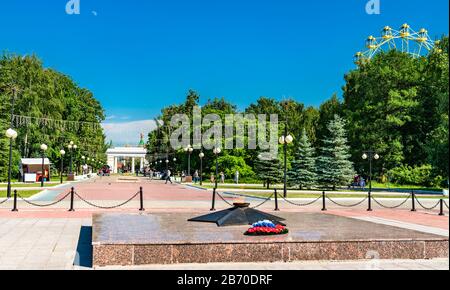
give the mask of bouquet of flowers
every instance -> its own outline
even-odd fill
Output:
[[[253,224],[251,228],[250,229],[246,231],[245,235],[254,236],[275,235],[283,235],[288,233],[289,232],[287,228],[281,225],[275,225],[272,221],[266,220],[265,220]]]

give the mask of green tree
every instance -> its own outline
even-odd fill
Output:
[[[18,158],[23,157],[39,157],[41,153],[39,148],[42,143],[47,144],[49,148],[47,155],[53,163],[59,162],[59,150],[71,141],[75,142],[80,149],[76,157],[75,163],[79,162],[82,154],[100,161],[106,161],[106,147],[104,134],[100,124],[104,119],[104,113],[101,105],[89,90],[80,87],[76,84],[69,77],[54,70],[43,67],[41,60],[35,56],[27,56],[23,57],[15,55],[6,54],[0,57],[0,119],[4,126],[9,123],[12,96],[16,95],[14,110],[14,114],[31,118],[32,122],[27,122],[15,124],[18,137],[14,144],[14,160],[13,169],[17,172]],[[4,156],[0,156],[0,164],[4,164]],[[62,122],[66,122],[66,126],[62,126]],[[68,165],[68,160],[64,163]]]
[[[301,189],[306,188],[310,188],[317,183],[317,176],[315,171],[316,161],[314,156],[315,152],[314,148],[312,147],[305,130],[304,130],[298,143],[297,150],[294,155],[294,159],[291,163],[291,169],[288,174],[288,181],[290,185],[298,187]]]
[[[321,142],[324,144],[320,151],[320,155],[317,159],[317,167],[319,180],[323,185],[332,186],[334,191],[338,185],[348,185],[354,176],[353,163],[348,159],[352,156],[349,153],[350,148],[347,143],[348,143],[346,136],[345,123],[344,119],[335,114],[334,120],[330,121],[327,127],[328,131],[328,136]]]
[[[254,170],[258,178],[263,181],[267,189],[269,189],[271,185],[275,184],[281,181],[283,176],[283,173],[281,169],[281,162],[279,157],[269,160],[271,158],[263,158],[264,152],[260,152],[259,156],[255,162]]]

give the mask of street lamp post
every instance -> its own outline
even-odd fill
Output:
[[[213,153],[215,154],[216,168],[215,173],[216,171],[215,180],[215,187],[217,190],[218,184],[218,156],[221,152],[221,149],[218,147],[217,147],[213,149]]]
[[[191,155],[194,150],[191,146],[192,145],[189,145],[183,150],[188,153],[188,169],[187,176],[191,176],[191,172],[190,165]]]
[[[70,159],[69,176],[69,181],[73,181],[73,151],[77,149],[77,145],[75,145],[73,141],[70,141],[68,148],[70,152]]]
[[[86,174],[85,169],[84,170],[86,163],[85,165],[85,161],[86,157],[84,156],[81,157],[82,161],[83,165],[82,163],[82,169],[81,167],[82,171],[82,175]]]
[[[62,185],[63,181],[63,168],[64,156],[66,153],[64,149],[61,149],[60,152],[61,158],[60,173],[60,182]]]
[[[369,194],[368,192],[369,198],[369,204],[368,211],[372,211],[371,204],[372,183],[372,162],[373,160],[377,160],[381,157],[373,150],[368,150],[363,153],[362,158],[364,160],[369,160]]]
[[[41,183],[41,187],[44,187],[45,170],[45,152],[47,151],[48,147],[46,144],[42,144],[40,147],[40,148],[42,152],[42,165],[41,169],[42,169]]]
[[[285,125],[284,135],[279,138],[279,143],[283,145],[284,157],[284,183],[283,194],[286,199],[287,196],[287,146],[293,142],[293,137],[290,135],[288,135],[287,121]]]
[[[202,186],[203,172],[202,173],[203,169],[203,159],[205,155],[202,151],[199,155],[200,159],[200,186]]]
[[[9,149],[9,154],[8,173],[8,179],[7,194],[7,198],[10,198],[11,196],[11,178],[12,172],[11,174],[12,166],[12,148],[13,140],[15,140],[17,138],[18,134],[16,131],[11,128],[7,130],[5,134],[8,139],[10,140]]]

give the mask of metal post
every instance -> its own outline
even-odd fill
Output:
[[[371,196],[372,188],[372,160],[373,156],[371,152],[371,155],[369,157],[369,180],[370,178],[369,183],[369,197]]]
[[[70,201],[70,207],[69,212],[73,212],[75,211],[74,208],[74,187],[71,188],[71,192],[70,196],[71,194]]]
[[[140,192],[139,190],[140,196],[140,211],[145,211],[143,199],[143,187],[140,187]]]
[[[203,173],[203,158],[200,158],[200,186],[202,186],[203,176],[202,177]]]
[[[279,211],[278,200],[278,195],[276,187],[274,190],[275,198],[275,211]]]
[[[44,187],[44,183],[45,171],[44,167],[45,167],[44,161],[45,159],[44,160],[45,156],[45,154],[46,153],[42,152],[42,170],[41,183],[41,187]]]
[[[12,212],[18,212],[17,205],[17,190],[14,190],[14,199]]]
[[[439,216],[443,216],[445,215],[444,212],[444,200],[442,199],[440,199],[440,211]]]
[[[325,191],[323,191],[322,196],[322,202],[323,206],[322,211],[327,211],[326,206],[326,195]]]
[[[373,212],[372,207],[372,198],[371,191],[369,191],[368,196],[368,207],[367,211],[371,212],[372,210]]]
[[[12,138],[10,138],[9,154],[9,158],[8,175],[8,179],[7,194],[7,198],[10,198],[11,196],[11,186],[12,164]]]
[[[218,154],[216,154],[216,171],[215,182],[215,186],[216,190],[218,186],[218,177],[219,179],[218,174]]]
[[[410,211],[414,212],[418,211],[416,209],[415,203],[415,199],[416,199],[414,191],[412,191],[412,210]]]
[[[62,154],[61,158],[61,162],[60,175],[60,182],[62,185],[63,181],[63,161],[64,157]]]
[[[73,173],[73,149],[70,149],[70,167],[69,174],[72,175]]]
[[[191,153],[188,153],[188,176],[191,176],[190,162],[191,158]]]
[[[11,190],[12,164],[12,146],[13,138],[10,138],[9,155],[8,177],[7,195],[7,199],[11,197]],[[11,109],[10,124],[10,128],[13,128],[13,120],[14,110],[15,100],[17,95],[17,91],[14,87],[13,90],[13,94],[11,97]]]
[[[215,202],[216,192],[216,188],[213,189],[212,204],[212,209],[211,207],[210,211],[215,211]]]

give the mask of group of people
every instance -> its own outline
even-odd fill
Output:
[[[366,185],[366,181],[363,176],[359,175],[356,175],[353,180],[351,187],[356,188],[354,187],[359,187],[363,189],[365,189]]]

